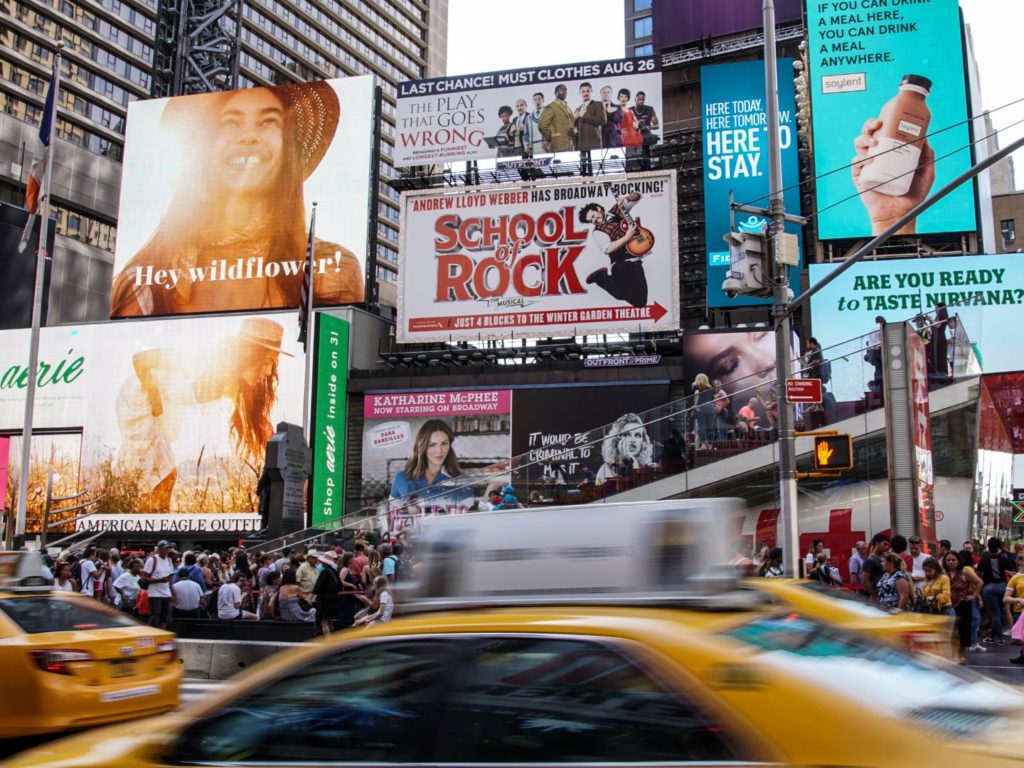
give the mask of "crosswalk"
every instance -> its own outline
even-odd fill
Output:
[[[180,701],[182,707],[186,706],[200,700],[205,696],[216,691],[226,684],[226,680],[198,679],[191,679],[187,678],[182,680],[180,687]]]

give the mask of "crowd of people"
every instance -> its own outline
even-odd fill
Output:
[[[821,539],[814,539],[804,560],[804,576],[836,589],[845,588],[861,592],[880,608],[946,615],[954,619],[953,630],[964,663],[968,650],[981,652],[1007,645],[1012,629],[1024,637],[1024,540],[1009,546],[998,537],[990,537],[984,547],[978,541],[967,540],[957,552],[949,540],[939,540],[933,554],[925,552],[921,537],[877,534],[868,542],[858,540],[849,559],[846,579],[832,562]],[[784,576],[782,549],[762,546],[748,558],[741,543],[731,564],[748,573],[770,578]],[[1024,664],[1024,648],[1010,660],[1013,664]]]
[[[389,621],[394,611],[393,584],[411,573],[413,566],[402,534],[395,537],[357,534],[347,548],[339,545],[323,550],[313,548],[300,552],[287,549],[273,555],[252,553],[240,546],[217,552],[199,549],[178,552],[169,540],[161,540],[151,552],[134,552],[88,547],[80,557],[68,553],[46,564],[56,590],[76,592],[112,606],[157,627],[170,628],[176,620],[195,619],[315,622],[322,635],[343,628]]]

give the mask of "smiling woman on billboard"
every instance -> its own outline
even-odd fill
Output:
[[[181,165],[169,203],[151,236],[129,259],[113,282],[111,317],[141,316],[298,306],[307,238],[304,184],[323,159],[338,129],[340,107],[337,92],[326,82],[301,84],[168,99],[159,121],[160,144],[165,152],[181,157]],[[316,239],[314,263],[330,265],[316,270],[317,302],[339,304],[364,300],[363,272],[355,255],[341,245]],[[126,174],[142,168],[126,162]]]

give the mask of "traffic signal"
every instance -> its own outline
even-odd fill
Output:
[[[832,471],[853,469],[852,437],[848,434],[841,434],[837,435],[814,436],[814,460],[815,470],[827,470]]]

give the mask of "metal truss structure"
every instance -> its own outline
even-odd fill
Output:
[[[154,45],[154,62],[151,97],[164,97],[220,91],[237,88],[238,82],[242,0],[159,0]]]

